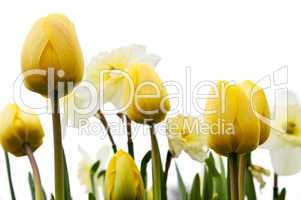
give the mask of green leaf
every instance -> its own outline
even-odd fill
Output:
[[[285,200],[286,193],[286,189],[284,188],[283,188],[278,196],[277,200]]]
[[[100,161],[99,160],[97,161],[91,166],[90,171],[90,180],[92,191],[92,193],[95,197],[96,194],[95,181],[95,174],[97,171],[100,165]]]
[[[144,188],[147,188],[147,166],[149,162],[151,159],[151,151],[148,151],[144,156],[141,162],[141,165],[140,170],[144,185]]]
[[[64,150],[63,151],[64,170],[64,190],[65,200],[72,200],[70,185],[69,180],[68,166],[67,163]]]
[[[6,167],[8,178],[9,185],[11,197],[12,200],[13,200],[17,199],[15,198],[15,194],[13,184],[11,173],[11,170],[9,156],[8,154],[5,150],[4,154],[5,152],[5,157]]]
[[[97,171],[100,165],[100,161],[99,160],[95,162],[92,166],[90,170],[90,174],[94,175]]]
[[[102,177],[103,175],[105,178],[106,170],[102,170],[98,173],[97,177],[98,179]]]
[[[246,162],[247,167],[246,166],[245,181],[245,193],[248,199],[249,200],[255,200],[257,199],[256,194],[256,192],[254,184],[253,177],[251,172],[248,168],[248,167],[252,165],[251,158],[251,153],[249,153],[244,156],[246,156],[247,164]]]
[[[28,176],[28,181],[31,193],[32,200],[35,200],[35,188],[33,178],[31,173],[29,171]]]
[[[200,188],[200,179],[198,174],[196,174],[196,176],[194,178],[191,191],[190,194],[190,200],[199,200],[201,199]]]
[[[151,153],[152,161],[152,166],[153,186],[153,195],[154,199],[159,200],[163,200],[167,199],[166,194],[165,182],[161,159],[158,144],[154,131],[154,127],[152,124],[151,129],[151,133],[152,155]]]
[[[30,171],[28,174],[28,181],[31,193],[32,200],[35,200],[35,186],[32,174],[31,173]],[[44,189],[42,188],[43,195],[43,199],[46,200],[47,200],[46,194]]]
[[[95,196],[93,195],[95,194],[89,193],[88,198],[88,200],[96,200]]]
[[[213,180],[211,175],[209,171],[205,165],[204,171],[203,184],[202,183],[203,187],[202,198],[203,200],[207,200],[212,199],[213,195]]]
[[[207,164],[209,171],[210,169],[210,173],[214,176],[219,176],[219,173],[217,169],[216,169],[214,157],[213,156],[211,152],[209,155],[209,157],[205,160],[206,166]]]
[[[178,189],[180,194],[181,200],[187,200],[188,196],[186,188],[180,172],[178,168],[177,164],[175,164],[176,168],[177,177],[178,181]]]
[[[227,186],[227,179],[225,175],[225,171],[223,162],[221,158],[219,158],[219,161],[221,173],[217,170],[216,163],[212,153],[210,153],[208,158],[205,161],[206,164],[205,167],[204,184],[209,184],[203,186],[204,198],[205,199],[209,199],[216,198],[220,200],[227,200],[228,198],[228,194],[227,196],[228,191]]]

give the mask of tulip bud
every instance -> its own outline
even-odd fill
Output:
[[[0,142],[4,150],[16,156],[22,156],[26,155],[24,148],[25,144],[29,145],[33,151],[37,149],[43,142],[44,133],[39,119],[36,115],[26,113],[21,111],[19,107],[15,104],[8,104],[0,114],[0,120],[2,124],[0,127]]]
[[[212,113],[206,113],[205,117],[205,121],[209,124],[210,130],[208,138],[209,147],[218,153],[224,155],[228,155],[232,153],[236,153],[241,154],[249,152],[257,148],[257,146],[265,141],[269,135],[269,128],[262,118],[269,118],[269,109],[265,95],[262,89],[250,81],[245,81],[240,84],[231,84],[225,81],[219,81],[217,84],[216,90],[212,90],[210,94],[218,95],[218,98],[209,98],[206,105],[206,111]]]
[[[128,73],[131,80],[127,80],[125,84],[125,95],[124,99],[125,101],[125,105],[130,104],[127,108],[127,114],[131,120],[136,121],[134,122],[145,124],[158,123],[164,120],[167,113],[170,109],[170,102],[168,98],[168,94],[166,89],[163,84],[160,78],[153,68],[147,64],[132,64],[128,69]]]
[[[106,173],[105,180],[105,200],[142,200],[144,196],[144,186],[142,178],[140,173],[134,161],[131,156],[127,153],[121,150],[119,150],[112,158],[109,163]]]
[[[59,14],[52,14],[38,20],[33,26],[27,37],[23,46],[21,61],[22,71],[24,76],[25,84],[27,88],[44,96],[48,96],[48,88],[54,91],[58,91],[58,82],[61,82],[59,87],[63,87],[64,91],[59,91],[60,96],[72,91],[66,91],[71,84],[67,85],[67,82],[72,84],[74,86],[81,81],[84,71],[84,64],[81,49],[76,35],[75,28],[71,21],[63,15]],[[53,87],[49,83],[48,85],[49,79],[53,79]],[[49,69],[53,69],[53,77],[50,72]],[[25,74],[25,72],[32,72],[32,74]],[[42,71],[31,71],[33,70],[44,70]]]

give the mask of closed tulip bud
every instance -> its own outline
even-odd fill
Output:
[[[21,64],[25,82],[25,87],[44,96],[48,96],[48,88],[54,90],[50,92],[57,91],[59,86],[66,91],[60,91],[60,95],[66,95],[69,91],[66,90],[71,84],[75,85],[81,81],[84,71],[84,66],[83,57],[74,26],[68,18],[60,14],[52,14],[38,20],[33,26],[26,39],[23,47],[21,59]],[[48,84],[51,78],[53,81],[53,85]],[[53,77],[48,69],[52,69]],[[33,70],[44,70],[42,71],[31,71]],[[58,86],[59,81],[62,85]],[[26,72],[31,72],[28,74],[24,73]],[[68,87],[67,82],[70,83]]]
[[[168,94],[166,89],[163,84],[159,76],[152,67],[147,64],[134,64],[128,68],[128,73],[131,80],[127,80],[125,86],[125,105],[130,104],[127,108],[127,114],[131,120],[136,121],[134,122],[145,124],[158,123],[164,120],[167,113],[170,109],[170,102],[168,98]]]
[[[2,125],[0,127],[0,142],[4,150],[16,156],[22,156],[26,155],[24,149],[24,145],[27,144],[34,151],[41,145],[43,141],[44,134],[39,118],[35,115],[26,113],[21,111],[19,107],[15,104],[8,104],[0,114],[0,120]]]
[[[105,200],[142,200],[144,195],[144,186],[142,178],[138,169],[134,161],[131,156],[127,153],[121,150],[119,150],[112,158],[109,163],[108,167],[106,171],[105,182]]]
[[[250,81],[245,81],[239,84],[231,84],[225,81],[219,81],[216,86],[215,90],[210,91],[212,95],[218,95],[218,97],[208,99],[206,106],[207,112],[205,116],[205,121],[209,124],[210,130],[208,138],[209,147],[218,153],[226,156],[232,153],[243,154],[253,150],[267,139],[269,135],[269,127],[266,122],[269,117],[269,107],[264,92],[261,88]]]

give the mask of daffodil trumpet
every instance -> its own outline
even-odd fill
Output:
[[[31,148],[28,144],[24,144],[24,150],[26,153],[30,162],[32,169],[34,183],[35,189],[35,199],[38,200],[43,200],[44,196],[43,197],[43,192],[40,175],[37,163],[34,157],[33,152]]]

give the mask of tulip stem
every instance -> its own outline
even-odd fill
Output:
[[[99,119],[105,128],[109,137],[109,139],[112,145],[112,149],[115,154],[117,151],[117,147],[114,140],[112,135],[111,130],[105,117],[101,111],[102,110],[98,110],[98,111],[95,116]]]
[[[245,192],[245,174],[247,165],[246,164],[246,155],[242,154],[243,155],[239,155],[238,160],[239,158],[239,163],[238,178],[239,184],[238,182],[239,186],[239,200],[244,200]]]
[[[64,170],[63,149],[62,140],[61,129],[61,125],[59,109],[59,99],[56,92],[55,92],[53,97],[51,99],[52,106],[53,108],[52,112],[53,130],[54,151],[54,161],[55,181],[55,200],[63,200],[64,198]]]
[[[276,200],[278,197],[278,176],[275,172],[274,174],[274,179],[273,194],[273,199]]]
[[[153,196],[155,200],[165,200],[166,198],[166,192],[165,188],[163,191],[162,186],[163,181],[162,179],[164,175],[163,174],[162,165],[161,160],[160,153],[157,140],[155,133],[155,129],[154,124],[150,124],[150,128],[151,144],[152,148],[151,150],[152,168],[153,188]]]
[[[169,150],[167,153],[165,167],[165,182],[167,182],[167,179],[169,170],[171,163],[173,157],[171,152]]]
[[[13,200],[17,199],[15,197],[15,194],[13,184],[11,175],[11,171],[9,157],[8,153],[5,150],[4,154],[5,152],[5,156],[6,166],[8,178],[10,191],[11,195],[11,199]]]
[[[29,159],[32,169],[34,181],[35,189],[35,199],[38,200],[43,200],[43,191],[41,181],[40,175],[37,163],[34,157],[33,152],[31,148],[28,144],[25,144],[24,146],[24,150],[26,153]]]
[[[237,159],[238,157],[236,153],[233,153],[228,156],[229,167],[230,183],[230,188],[231,200],[238,200],[238,174]]]
[[[127,130],[128,144],[128,151],[130,155],[131,155],[133,159],[135,158],[134,151],[134,146],[132,138],[132,132],[131,121],[127,115],[125,115],[125,118]]]

